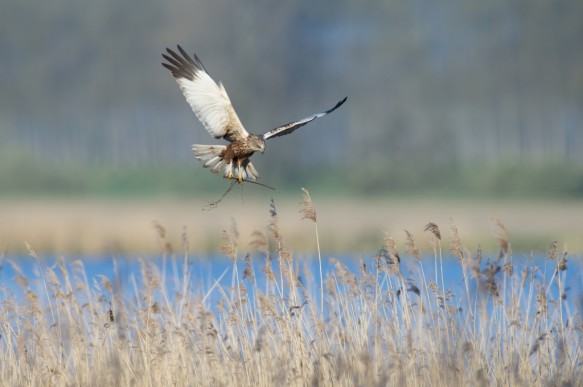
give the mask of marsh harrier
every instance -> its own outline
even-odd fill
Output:
[[[318,118],[330,113],[342,105],[347,99],[346,97],[329,110],[275,128],[261,135],[252,134],[246,131],[239,119],[222,84],[213,80],[209,75],[196,54],[192,58],[178,45],[179,54],[170,49],[166,49],[168,55],[161,54],[168,63],[162,63],[173,75],[187,101],[199,120],[210,134],[217,139],[223,138],[231,143],[227,145],[200,145],[196,144],[192,147],[196,158],[204,162],[203,166],[211,168],[212,173],[221,173],[228,179],[237,179],[240,183],[244,180],[256,180],[259,175],[249,159],[256,152],[265,152],[265,140],[291,133],[298,128]]]

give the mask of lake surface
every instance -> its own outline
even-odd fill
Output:
[[[267,260],[265,255],[259,254],[246,259],[241,258],[234,262],[222,256],[182,256],[176,255],[160,257],[114,256],[87,257],[81,259],[74,257],[50,257],[36,258],[28,256],[4,256],[0,271],[0,297],[4,299],[12,295],[19,299],[30,289],[40,294],[44,293],[48,275],[52,273],[62,281],[64,267],[73,283],[81,280],[98,291],[102,285],[104,276],[110,281],[116,290],[128,297],[137,294],[143,285],[144,272],[155,272],[170,295],[175,294],[186,284],[188,291],[201,297],[204,303],[211,307],[237,285],[242,284],[251,289],[263,290],[267,285],[264,272]],[[432,281],[442,288],[452,292],[452,305],[462,307],[467,304],[467,297],[475,297],[478,290],[488,286],[488,270],[504,294],[502,287],[514,283],[515,288],[525,273],[524,288],[545,289],[549,300],[555,300],[564,292],[567,308],[577,308],[583,299],[583,275],[581,259],[569,257],[566,271],[556,271],[557,262],[540,257],[532,257],[525,254],[497,262],[494,258],[483,257],[480,276],[473,275],[470,267],[466,268],[467,284],[464,280],[463,267],[454,256],[444,256],[441,261],[431,256],[425,256],[419,261],[412,258],[404,258],[400,265],[403,280],[412,292],[415,287],[425,289]],[[322,272],[324,278],[337,275],[340,264],[349,270],[357,281],[363,277],[363,262],[367,273],[376,275],[377,259],[369,254],[360,256],[322,256]],[[301,256],[293,259],[292,264],[297,280],[312,294],[319,294],[320,282],[318,257]],[[282,278],[276,257],[270,263],[277,282]],[[505,262],[512,264],[513,276],[504,276],[505,282],[502,274]],[[399,292],[399,281],[393,278],[395,292]],[[378,275],[387,277],[387,272]],[[27,279],[25,285],[21,278]]]

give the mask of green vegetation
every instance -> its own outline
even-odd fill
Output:
[[[538,165],[503,164],[499,165],[467,165],[463,167],[451,165],[434,165],[402,167],[398,165],[384,169],[372,170],[363,165],[346,168],[322,167],[294,174],[276,175],[266,170],[260,182],[276,187],[280,192],[297,191],[300,186],[309,186],[321,192],[337,196],[389,195],[396,196],[405,194],[471,197],[583,198],[583,167],[564,163]],[[217,175],[212,174],[195,161],[184,165],[108,167],[60,165],[13,158],[0,163],[0,196],[21,195],[29,196],[58,195],[106,196],[110,197],[125,196],[149,197],[167,194],[190,197],[202,194],[216,194],[225,188],[226,182]]]
[[[259,272],[238,248],[236,230],[225,232],[222,252],[233,261],[231,286],[222,286],[211,280],[202,285],[191,283],[187,250],[183,256],[164,252],[164,261],[184,260],[184,271],[171,274],[146,261],[141,264],[141,282],[128,293],[121,292],[117,280],[99,275],[88,279],[81,261],[59,261],[55,267],[44,267],[37,278],[16,277],[22,299],[4,288],[0,308],[0,378],[7,385],[129,385],[160,386],[205,385],[263,386],[284,385],[361,386],[382,385],[417,386],[509,385],[518,386],[576,385],[583,377],[580,364],[582,327],[580,306],[566,307],[572,296],[563,283],[569,266],[555,244],[551,245],[544,265],[557,269],[551,278],[545,279],[534,264],[515,268],[504,227],[498,223],[497,235],[502,257],[494,262],[484,262],[480,250],[470,255],[462,246],[456,226],[452,226],[449,246],[463,268],[462,294],[450,291],[451,284],[443,283],[443,268],[430,277],[423,270],[414,237],[408,234],[407,254],[414,264],[412,271],[403,272],[393,239],[388,235],[372,266],[362,263],[355,273],[335,259],[329,259],[334,269],[326,275],[299,270],[297,259],[290,253],[280,232],[277,210],[273,204],[268,229],[277,247],[271,251],[266,234],[258,233],[252,248],[279,263],[276,269],[268,258]],[[446,242],[445,231],[430,223],[425,229],[432,242],[434,267],[440,268]],[[316,213],[306,192],[302,214],[317,225]],[[166,231],[158,226],[161,246],[165,246]],[[30,255],[39,259],[31,248]]]
[[[19,157],[6,160],[0,166],[0,195],[49,196],[139,196],[146,197],[164,194],[189,195],[220,190],[224,187],[224,182],[219,178],[210,174],[194,164],[181,166],[121,167],[98,167],[82,166],[70,164],[41,163]]]

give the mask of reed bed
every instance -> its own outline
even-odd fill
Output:
[[[168,274],[151,262],[143,261],[137,279],[123,287],[119,277],[95,276],[89,279],[82,261],[57,260],[57,265],[46,267],[31,246],[30,254],[38,260],[38,278],[16,274],[17,289],[3,287],[0,308],[0,377],[3,385],[164,386],[168,385],[235,386],[311,385],[316,386],[456,386],[477,385],[577,386],[583,379],[581,368],[581,299],[574,301],[564,282],[568,272],[567,255],[551,244],[544,264],[555,268],[550,279],[540,275],[542,269],[532,264],[515,269],[507,231],[499,221],[492,226],[500,247],[500,254],[487,260],[479,249],[468,253],[453,222],[445,234],[436,223],[429,223],[424,234],[416,237],[429,241],[434,274],[424,273],[421,254],[415,236],[406,231],[406,244],[400,254],[392,236],[386,235],[375,258],[359,261],[358,270],[350,270],[341,260],[319,256],[318,272],[313,273],[298,263],[280,232],[278,211],[272,200],[267,230],[254,232],[249,255],[238,246],[238,232],[235,223],[223,236],[222,252],[233,261],[230,286],[221,285],[218,277],[205,288],[193,283],[190,268],[195,265],[188,253],[188,239],[183,239],[184,253],[175,254],[167,243],[165,227],[156,224],[164,262],[184,261],[180,270]],[[461,292],[450,291],[442,266],[445,254],[456,256],[463,273]],[[307,190],[301,207],[303,217],[315,225],[314,248],[318,245],[316,210]],[[334,269],[322,274],[321,259],[328,259]],[[21,274],[18,262],[4,262]],[[262,259],[261,270],[251,260]]]

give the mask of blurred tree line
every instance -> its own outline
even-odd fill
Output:
[[[160,65],[162,49],[179,44],[200,56],[213,77],[223,82],[247,130],[260,132],[329,107],[348,94],[348,103],[333,114],[287,137],[273,140],[255,163],[265,181],[295,184],[315,181],[335,187],[346,185],[364,191],[468,185],[485,190],[519,181],[514,189],[534,189],[544,181],[561,190],[583,195],[583,54],[583,1],[516,0],[471,2],[461,0],[421,1],[338,0],[334,2],[245,0],[185,1],[120,1],[78,2],[71,0],[10,0],[0,3],[0,187],[18,186],[28,170],[31,186],[66,186],[67,174],[87,175],[79,170],[137,171],[143,168],[199,168],[191,156],[190,143],[215,143],[197,122],[170,75]],[[209,171],[192,171],[195,178]]]

